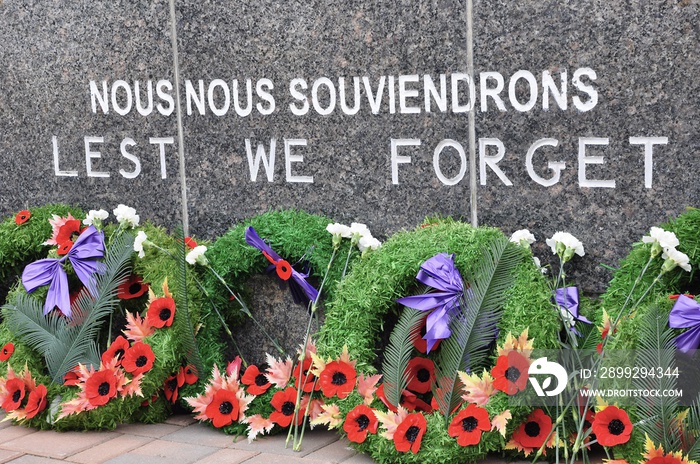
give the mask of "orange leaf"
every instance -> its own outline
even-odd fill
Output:
[[[484,370],[482,378],[475,374],[468,374],[464,372],[458,372],[459,377],[464,386],[463,390],[465,394],[461,396],[463,400],[469,403],[473,403],[479,406],[483,406],[487,404],[490,397],[497,391],[493,385],[494,380],[488,371]]]
[[[267,363],[269,367],[266,376],[270,382],[279,388],[283,388],[287,386],[292,373],[293,365],[291,358],[287,357],[288,358],[284,361],[279,360],[266,353]]]
[[[512,417],[512,416],[509,410],[506,410],[501,413],[495,416],[491,421],[492,426],[491,430],[498,430],[505,439],[506,433],[506,427],[508,422]]]
[[[154,328],[148,323],[146,319],[141,317],[138,313],[133,314],[127,311],[126,316],[127,321],[126,328],[123,332],[128,339],[134,341],[140,341],[154,333]]]

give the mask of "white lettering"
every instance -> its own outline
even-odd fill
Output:
[[[98,151],[92,151],[90,145],[92,143],[104,143],[104,137],[95,137],[85,136],[84,141],[86,161],[87,177],[110,177],[110,174],[108,172],[100,171],[93,171],[92,166],[92,160],[101,158],[101,153]]]
[[[291,154],[291,146],[307,146],[307,139],[284,139],[286,177],[286,181],[292,183],[313,183],[313,176],[296,176],[292,174],[292,163],[298,163],[303,162],[303,155],[297,154]]]
[[[632,145],[644,145],[644,149],[645,159],[644,164],[645,168],[644,170],[645,188],[652,188],[653,162],[653,145],[659,144],[660,145],[664,145],[668,144],[668,137],[630,137],[628,142]]]
[[[159,154],[161,169],[161,178],[166,180],[167,176],[166,168],[165,149],[165,144],[174,144],[174,137],[168,137],[160,138],[152,137],[148,139],[150,144],[159,144]]]
[[[305,94],[297,90],[298,87],[305,90],[308,88],[307,84],[305,80],[301,78],[296,78],[291,80],[289,85],[290,93],[296,100],[303,102],[301,108],[292,103],[289,104],[289,108],[294,115],[301,116],[307,114],[309,110],[310,106],[307,98]]]
[[[336,102],[336,93],[335,88],[331,80],[323,76],[315,81],[312,87],[312,104],[317,113],[321,115],[328,115],[332,113],[335,108]],[[328,89],[328,106],[324,109],[319,102],[319,89],[321,85],[325,85]]]
[[[131,154],[127,151],[127,147],[130,146],[136,145],[136,142],[131,138],[126,138],[122,140],[120,146],[120,150],[123,157],[129,160],[134,163],[134,170],[131,172],[125,171],[124,169],[120,169],[120,173],[124,178],[131,179],[136,178],[140,174],[141,170],[141,164],[139,159],[135,156]]]
[[[76,177],[78,176],[78,171],[62,171],[59,166],[59,151],[57,138],[56,136],[52,136],[53,155],[54,167],[55,176]]]
[[[227,84],[224,80],[219,79],[215,79],[210,82],[208,89],[208,99],[209,107],[214,114],[219,117],[223,116],[227,113],[230,106],[230,92],[229,88]],[[218,85],[223,91],[223,105],[221,108],[217,108],[215,103],[214,94],[215,90]]]
[[[603,146],[607,146],[609,142],[608,138],[586,137],[579,138],[578,163],[578,171],[579,187],[592,187],[615,188],[615,180],[604,180],[586,179],[586,164],[604,164],[604,156],[586,156],[586,146],[590,145]]]
[[[538,87],[537,82],[534,76],[531,72],[524,70],[520,70],[514,73],[509,82],[509,99],[511,104],[517,111],[524,112],[530,111],[535,105],[537,101],[538,91]],[[522,79],[528,82],[529,90],[529,99],[527,103],[521,104],[517,98],[516,91],[516,87],[519,80]]]
[[[592,110],[597,105],[598,99],[598,92],[593,86],[585,84],[580,78],[585,77],[594,82],[597,78],[596,72],[590,68],[579,68],[574,73],[572,81],[573,85],[579,90],[589,96],[589,99],[584,103],[579,96],[574,96],[573,101],[574,105],[579,111],[584,112]]]
[[[527,172],[534,181],[543,186],[548,187],[552,186],[558,183],[560,179],[561,171],[565,169],[565,162],[548,162],[547,166],[549,170],[553,171],[554,173],[552,177],[548,179],[543,178],[535,172],[532,161],[535,152],[539,147],[548,146],[557,147],[559,143],[557,139],[548,138],[544,138],[538,140],[530,146],[526,155],[526,164]]]
[[[411,156],[406,156],[398,155],[398,147],[403,146],[420,146],[421,142],[420,139],[395,139],[391,138],[391,159],[392,181],[393,185],[399,184],[398,175],[398,164],[402,164],[411,163]]]
[[[480,77],[481,111],[485,113],[488,109],[488,98],[491,97],[500,111],[505,112],[506,108],[500,96],[500,92],[504,89],[504,78],[499,72],[481,72]],[[492,88],[488,88],[488,80],[492,79],[496,81],[496,87]]]
[[[412,75],[400,75],[398,79],[399,89],[399,105],[401,114],[411,114],[420,113],[420,107],[408,106],[407,101],[408,98],[415,98],[419,96],[419,91],[416,89],[407,89],[406,86],[409,83],[415,83],[419,82],[419,76],[416,74]]]
[[[434,170],[439,180],[445,185],[455,185],[461,181],[466,173],[467,163],[466,153],[460,143],[450,139],[445,139],[438,144],[434,150],[433,163]],[[447,178],[443,173],[439,165],[440,156],[445,147],[451,147],[455,149],[460,157],[460,169],[457,175],[452,178]]]
[[[253,158],[250,139],[245,139],[246,152],[249,165],[250,177],[252,182],[256,182],[261,159],[267,175],[268,182],[273,182],[274,178],[275,151],[276,147],[276,139],[272,138],[270,141],[269,158],[266,158],[265,149],[261,143],[257,145],[255,160]]]
[[[479,138],[479,145],[480,171],[480,185],[486,185],[486,166],[488,165],[490,168],[506,186],[512,186],[513,184],[504,173],[497,165],[503,158],[505,154],[505,147],[502,141],[497,138]],[[497,147],[497,154],[489,156],[487,153],[487,146],[493,146]]]

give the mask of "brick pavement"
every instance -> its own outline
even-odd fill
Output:
[[[261,437],[250,443],[244,438],[231,437],[198,422],[191,416],[172,416],[162,424],[128,424],[120,426],[112,431],[90,432],[65,432],[43,431],[13,425],[8,421],[0,422],[0,464],[55,464],[62,463],[91,464],[239,464],[272,464],[276,463],[291,464],[373,464],[373,459],[356,452],[334,432],[322,430],[306,431],[301,452],[295,452],[285,447],[286,435]],[[497,458],[489,458],[480,464],[498,464],[504,462]],[[600,458],[592,461],[600,463]]]

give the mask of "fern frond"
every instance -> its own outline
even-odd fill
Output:
[[[44,317],[42,307],[39,301],[29,295],[19,294],[14,304],[5,305],[5,313],[9,326],[25,343],[38,351],[44,356],[48,370],[53,382],[62,384],[64,375],[78,363],[99,365],[100,359],[96,342],[102,319],[115,309],[119,303],[116,297],[118,287],[128,276],[128,266],[133,250],[133,236],[125,233],[116,238],[106,252],[104,261],[105,267],[104,273],[95,275],[94,295],[88,292],[81,292],[77,300],[75,311],[77,316],[74,322],[54,314],[50,314]]]
[[[187,275],[186,246],[182,231],[178,229],[176,233],[179,245],[177,258],[179,266],[178,267],[179,300],[177,310],[175,314],[176,321],[176,325],[179,330],[179,339],[188,363],[194,366],[199,376],[205,372],[202,361],[196,341],[194,331],[194,326],[191,320],[189,310],[187,286]]]
[[[458,371],[475,371],[485,363],[489,353],[489,345],[493,342],[507,291],[515,281],[515,269],[522,259],[522,253],[503,236],[494,239],[484,251],[481,259],[469,270],[464,274],[470,286],[461,305],[461,313],[454,316],[451,325],[452,336],[443,341],[436,363],[437,388],[434,392],[440,410],[447,420],[451,411],[459,404],[461,387],[459,382]]]
[[[402,392],[410,381],[410,375],[406,368],[411,358],[413,347],[411,339],[419,329],[424,313],[405,306],[400,317],[390,336],[389,343],[385,350],[382,370],[385,396],[388,402],[395,406],[399,404]]]
[[[668,327],[668,316],[662,313],[657,305],[652,305],[643,317],[639,327],[639,342],[636,360],[636,365],[641,368],[648,368],[659,369],[664,372],[675,367],[674,355],[675,351],[673,330]],[[678,407],[678,401],[676,397],[647,396],[640,398],[637,404],[639,415],[650,419],[640,424],[641,430],[649,435],[654,442],[663,444],[664,449],[671,450],[679,449],[681,442],[681,434],[680,425],[677,419]],[[667,390],[676,388],[676,378],[672,376],[654,376],[635,379],[636,388],[651,390]]]
[[[682,428],[685,436],[683,442],[689,444],[689,448],[686,452],[688,460],[699,462],[700,460],[700,393],[690,407],[689,410],[685,427]]]

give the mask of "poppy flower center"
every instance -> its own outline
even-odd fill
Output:
[[[258,374],[255,378],[255,385],[261,387],[267,384],[268,382],[267,377],[263,374]]]
[[[99,385],[97,391],[100,396],[104,396],[108,394],[110,390],[110,385],[108,382],[104,382]]]
[[[69,239],[71,240],[69,241],[75,242],[79,236],[81,234],[77,231],[73,231],[70,235]]]
[[[129,293],[133,295],[134,295],[140,292],[141,288],[142,287],[140,283],[136,282],[137,283],[132,283],[129,287]]]
[[[163,308],[159,313],[159,318],[163,321],[168,321],[171,315],[171,310],[167,308]]]
[[[233,410],[233,406],[230,402],[226,401],[223,401],[219,406],[219,412],[223,415],[230,415]]]
[[[363,414],[358,417],[355,420],[358,425],[358,430],[361,431],[365,430],[368,426],[370,422],[369,418],[364,414]]]
[[[3,348],[2,352],[4,356],[5,355],[8,355],[9,351],[7,348]]]
[[[417,371],[416,378],[422,383],[428,382],[430,378],[430,373],[427,368],[422,368]]]
[[[471,432],[477,428],[478,424],[478,420],[473,416],[470,416],[462,420],[462,426],[463,430],[467,432]]]
[[[175,377],[167,382],[167,387],[169,390],[174,392],[177,388],[177,380]]]
[[[531,421],[525,425],[525,426],[524,430],[527,436],[530,437],[538,437],[541,431],[540,426],[537,422]]]
[[[21,397],[21,392],[18,388],[18,390],[15,390],[12,396],[12,399],[15,403],[19,401]]]
[[[612,435],[616,435],[616,436],[620,435],[624,432],[625,428],[625,426],[623,422],[618,419],[614,419],[609,422],[608,426],[608,430]]]
[[[521,374],[519,370],[515,367],[509,367],[505,372],[504,377],[508,380],[512,382],[516,382],[519,378]]]
[[[347,378],[345,374],[341,372],[338,371],[333,374],[331,383],[338,386],[343,385],[347,382]]]
[[[410,426],[407,430],[405,436],[406,440],[411,443],[415,442],[417,438],[420,431],[420,428],[416,426]]]
[[[148,360],[146,356],[145,355],[141,355],[136,359],[135,364],[138,368],[145,366]]]
[[[281,411],[285,416],[289,416],[293,414],[294,412],[294,403],[290,401],[286,401],[282,406]]]
[[[124,349],[118,349],[114,354],[114,358],[120,359],[123,355],[124,355],[125,351]]]

